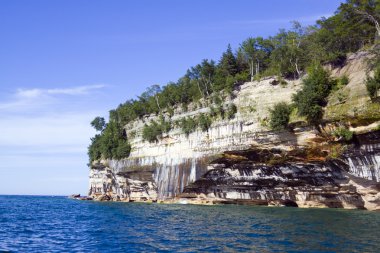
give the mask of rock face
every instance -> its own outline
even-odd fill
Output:
[[[103,160],[92,164],[90,170],[90,179],[89,196],[95,199],[130,201],[155,201],[175,198],[181,196],[193,197],[205,196],[214,200],[245,201],[267,204],[280,204],[306,206],[335,206],[363,208],[377,205],[376,193],[372,199],[363,196],[377,191],[374,185],[379,181],[379,155],[380,139],[363,138],[341,157],[344,166],[305,160],[280,163],[274,166],[265,165],[265,161],[246,163],[240,161],[235,164],[226,164],[217,159],[222,153],[250,150],[253,146],[261,150],[280,150],[285,151],[303,149],[311,146],[318,136],[313,128],[296,125],[293,131],[273,132],[268,130],[269,109],[277,102],[290,102],[292,95],[301,88],[301,80],[288,80],[287,85],[274,85],[274,78],[268,78],[260,81],[246,83],[238,87],[231,97],[224,99],[224,106],[234,102],[238,110],[233,119],[220,119],[212,123],[208,131],[203,132],[199,129],[187,136],[178,128],[173,129],[156,143],[150,143],[142,140],[142,128],[152,120],[158,120],[158,116],[152,115],[125,125],[125,130],[132,147],[130,157],[122,160]],[[363,60],[366,55],[358,54],[349,58],[345,67],[331,70],[334,76],[350,75],[350,81],[346,88],[360,95],[360,103],[370,100],[364,91],[365,70]],[[209,104],[204,100],[190,106],[186,112],[180,107],[174,109],[174,114],[169,118],[172,122],[195,115],[209,112]],[[336,119],[342,104],[331,104],[331,117]],[[266,196],[267,191],[272,197]],[[292,121],[297,123],[297,117]],[[368,180],[363,182],[358,179]]]
[[[267,205],[280,205],[304,207],[334,207],[354,209],[380,210],[380,184],[378,178],[380,167],[378,162],[380,158],[380,130],[365,134],[357,135],[354,142],[342,155],[340,159],[314,159],[301,150],[285,153],[274,150],[270,151],[254,149],[236,152],[226,152],[224,157],[217,159],[210,164],[208,172],[199,179],[186,187],[180,197],[196,202],[229,203],[237,203]],[[323,152],[315,154],[320,158]],[[277,163],[277,165],[267,165],[271,163]]]
[[[157,188],[152,179],[152,171],[140,171],[136,173],[135,171],[129,171],[119,172],[114,169],[103,160],[103,163],[93,164],[92,168],[90,171],[90,187],[89,194],[94,200],[105,201],[113,200],[114,201],[157,201]]]
[[[345,171],[345,165],[340,163],[331,162],[305,163],[292,163],[272,166],[255,164],[254,162],[250,161],[235,162],[226,160],[218,160],[210,166],[210,170],[198,180],[186,187],[181,197],[191,199],[203,199],[211,201],[215,203],[237,203],[267,205],[279,205],[303,207],[331,207],[338,208],[359,209],[380,210],[380,184],[372,181],[359,178],[351,175]]]
[[[379,131],[375,131],[367,134],[358,135],[357,139],[356,148],[350,150],[344,154],[342,158],[344,159],[349,166],[349,172],[353,175],[366,179],[372,180],[380,183],[380,136]]]
[[[159,199],[173,198],[183,191],[184,187],[202,176],[207,170],[207,164],[223,151],[230,150],[241,150],[249,148],[252,144],[269,145],[279,145],[284,147],[296,145],[298,141],[302,142],[303,137],[308,135],[313,136],[315,135],[307,129],[296,133],[300,136],[300,141],[294,134],[286,133],[274,133],[267,130],[263,123],[268,114],[268,110],[277,102],[284,101],[290,101],[292,96],[300,86],[300,80],[289,81],[288,85],[283,87],[279,85],[275,86],[271,84],[273,78],[257,82],[247,83],[239,87],[232,98],[226,101],[226,105],[232,102],[238,106],[238,112],[233,119],[222,119],[215,121],[207,132],[197,130],[188,136],[182,133],[181,129],[175,128],[155,144],[143,141],[141,134],[145,123],[149,124],[150,120],[157,120],[157,115],[133,122],[125,127],[128,136],[135,136],[129,138],[132,146],[132,150],[129,159],[101,161],[102,166],[94,165],[90,172],[90,197],[96,192],[99,194],[104,194],[114,192],[121,200],[127,197],[126,190],[129,186],[117,183],[130,180],[129,175],[134,175],[133,181],[138,180],[146,182],[153,182],[157,188],[157,195]],[[172,121],[197,114],[206,112],[210,109],[205,106],[195,109],[190,107],[189,112],[184,112],[178,107]],[[137,178],[141,173],[146,174],[147,169],[151,170],[150,177],[145,177],[146,180]],[[278,94],[275,100],[272,96],[273,92]]]

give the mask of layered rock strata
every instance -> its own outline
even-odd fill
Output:
[[[334,160],[323,162],[312,162],[308,163],[298,162],[284,163],[280,165],[262,165],[248,159],[238,161],[224,158],[217,160],[210,164],[209,171],[199,179],[185,188],[180,197],[186,199],[191,203],[226,203],[268,205],[279,205],[303,207],[327,207],[357,209],[380,210],[380,184],[372,180],[368,180],[354,176],[349,173],[349,167],[340,160]]]
[[[304,159],[291,161],[282,158],[281,154],[276,153],[308,149],[326,140],[318,140],[318,133],[312,128],[298,123],[303,119],[292,118],[293,131],[272,132],[267,129],[269,110],[277,102],[290,102],[292,95],[301,88],[301,80],[288,80],[287,85],[279,85],[273,77],[259,81],[246,83],[237,87],[231,96],[224,99],[224,106],[234,103],[237,107],[237,112],[232,119],[219,119],[214,121],[208,131],[198,129],[186,136],[179,127],[175,127],[167,134],[161,137],[158,142],[150,143],[142,139],[142,131],[145,124],[149,124],[151,120],[160,120],[158,115],[150,115],[132,122],[124,127],[132,147],[130,158],[119,160],[105,160],[93,162],[90,169],[89,197],[100,200],[141,201],[155,201],[172,199],[187,195],[186,202],[206,196],[205,204],[208,200],[245,201],[267,204],[289,204],[301,206],[334,206],[376,209],[377,201],[369,201],[372,197],[376,200],[376,184],[379,180],[379,150],[380,142],[378,133],[363,135],[347,150],[339,157],[342,161],[340,166],[325,162],[326,158],[313,160]],[[366,74],[365,59],[368,55],[364,53],[359,53],[349,57],[345,65],[331,70],[334,77],[349,75],[350,82],[341,91],[348,96],[344,101],[332,97],[326,111],[327,121],[339,122],[341,116],[346,114],[354,120],[357,114],[363,115],[368,111],[365,106],[369,100],[364,83]],[[221,163],[218,157],[226,152],[252,151],[252,146],[259,150],[269,150],[271,155],[279,156],[275,165],[268,160],[256,161],[236,161],[234,165]],[[165,119],[174,122],[186,118],[209,112],[211,104],[202,100],[195,104],[191,104],[186,112],[180,107],[174,108],[174,115],[164,113]],[[370,129],[365,128],[357,132],[373,132],[375,125]],[[362,127],[355,125],[356,129]],[[368,122],[373,125],[378,123]],[[260,155],[265,157],[265,152]],[[362,196],[368,193],[367,197]]]

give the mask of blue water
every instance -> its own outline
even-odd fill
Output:
[[[72,200],[61,197],[13,196],[0,196],[0,251],[23,252],[171,252],[234,252],[238,251],[249,252],[380,252],[380,213],[365,211],[355,211],[332,209],[314,209],[280,208],[229,205],[223,206],[203,206],[126,203],[103,203]]]

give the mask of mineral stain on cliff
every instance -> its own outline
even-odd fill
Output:
[[[357,160],[367,160],[367,157],[358,156],[359,147],[352,147],[345,155],[344,160],[325,157],[324,161],[307,158],[307,151],[302,150],[287,152],[268,152],[268,150],[250,150],[235,152],[226,152],[224,157],[211,162],[209,171],[199,179],[185,188],[180,197],[188,199],[190,203],[225,203],[292,206],[303,207],[327,207],[356,209],[380,210],[380,183],[376,181],[376,176],[365,179],[355,176],[348,162],[351,158],[350,154],[354,153]],[[372,168],[362,169],[362,175],[364,170],[373,170],[378,164],[371,164]],[[276,157],[276,165],[268,165]]]
[[[358,132],[350,142],[344,144],[339,140],[332,140],[328,133],[340,127],[340,123],[332,121],[325,124],[322,129],[322,134],[311,127],[293,121],[291,131],[268,131],[265,126],[261,125],[258,119],[268,114],[268,110],[250,111],[245,110],[254,100],[268,108],[278,101],[287,101],[298,88],[299,80],[294,80],[288,87],[272,86],[271,79],[245,84],[235,91],[235,96],[231,98],[239,110],[233,119],[215,121],[206,132],[197,130],[187,135],[176,129],[172,129],[167,136],[153,143],[142,140],[140,133],[145,123],[158,116],[153,115],[125,126],[126,134],[137,133],[131,140],[132,150],[129,158],[117,160],[111,159],[93,162],[90,172],[90,195],[96,199],[131,201],[165,201],[182,198],[191,203],[238,203],[268,205],[287,205],[303,207],[337,207],[375,210],[379,209],[380,148],[379,131],[374,131],[374,127],[356,126],[351,129]],[[355,57],[340,69],[346,75],[354,66],[361,66],[362,58]],[[179,111],[173,117],[185,117],[190,113]],[[194,114],[204,112],[204,107],[190,112]],[[361,68],[356,68],[355,72],[365,78]],[[352,85],[363,85],[359,81]],[[273,92],[279,95],[273,99]]]
[[[341,5],[332,17],[318,21],[318,26],[307,28],[296,22],[291,30],[283,31],[271,38],[249,38],[243,42],[235,54],[229,45],[217,65],[214,61],[206,60],[188,70],[186,74],[175,83],[170,83],[162,88],[157,85],[150,86],[137,100],[129,100],[111,112],[108,125],[98,117],[91,123],[101,133],[94,137],[89,148],[90,164],[90,196],[98,200],[143,201],[160,201],[210,204],[217,203],[236,203],[309,207],[334,207],[379,210],[380,150],[380,104],[378,100],[380,88],[380,50],[377,25],[379,16],[377,3],[347,1]],[[359,23],[366,29],[357,29]]]

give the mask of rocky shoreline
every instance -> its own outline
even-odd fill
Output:
[[[73,194],[67,197],[70,199],[80,200],[84,200],[89,201],[93,200],[93,198],[88,196],[82,196],[79,194]]]
[[[193,182],[186,185],[180,193],[173,197],[166,197],[160,196],[153,172],[151,177],[147,176],[147,172],[143,170],[144,176],[137,176],[138,172],[114,173],[113,168],[97,165],[94,173],[101,184],[98,190],[91,188],[89,197],[73,197],[82,200],[134,202],[180,204],[198,204],[202,205],[231,204],[278,206],[329,208],[363,209],[380,211],[380,190],[378,161],[380,152],[380,131],[373,131],[356,136],[354,142],[344,149],[339,158],[331,158],[328,149],[335,148],[337,143],[324,144],[313,148],[297,148],[286,150],[273,148],[267,149],[259,147],[235,151],[227,151],[207,164],[207,168],[200,177]]]

